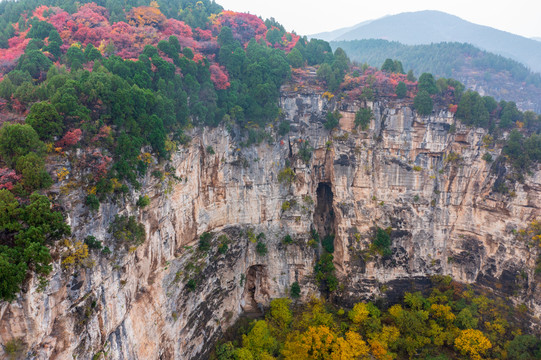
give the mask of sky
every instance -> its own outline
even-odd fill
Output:
[[[465,20],[527,37],[541,37],[541,0],[514,0],[510,1],[494,0],[490,1],[484,0],[374,0],[370,1],[332,0],[217,0],[225,9],[254,14],[266,18],[273,17],[289,31],[293,30],[302,35],[306,35],[333,30],[354,25],[363,21],[376,19],[387,15],[424,10],[437,10],[455,15]]]

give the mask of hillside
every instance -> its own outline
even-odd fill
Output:
[[[370,357],[384,359],[431,358],[446,360],[470,355],[536,357],[541,349],[541,203],[541,116],[530,111],[521,112],[514,101],[499,101],[467,89],[458,81],[423,73],[416,79],[403,73],[400,62],[389,60],[384,68],[355,64],[341,48],[333,52],[329,43],[291,33],[273,18],[264,20],[252,14],[228,11],[210,0],[141,1],[137,0],[66,1],[62,0],[0,2],[0,358],[29,360],[180,359],[208,360],[215,353],[218,360],[308,358],[314,353],[310,336],[325,334],[325,354],[333,358]],[[289,300],[295,298],[296,327],[288,329]],[[243,316],[269,319],[233,328]]]
[[[457,79],[462,82],[469,88],[493,97],[499,100],[503,99],[516,102],[521,109],[541,113],[541,75],[530,71],[519,62],[481,50],[469,44],[451,43],[441,43],[426,45],[406,45],[396,42],[372,39],[371,40],[336,41],[330,42],[333,49],[340,47],[346,51],[352,60],[378,67],[382,65],[387,58],[398,59],[402,62],[405,70],[412,69],[417,76],[424,72],[432,73],[437,77],[449,77]]]
[[[398,42],[409,45],[427,44],[445,42],[469,43],[482,49],[521,62],[534,71],[541,72],[541,44],[537,41],[492,28],[471,23],[452,15],[437,11],[430,11],[412,12],[389,16],[374,20],[366,24],[362,23],[347,32],[328,40],[333,41],[372,39],[381,39]],[[311,36],[317,38],[318,34]]]

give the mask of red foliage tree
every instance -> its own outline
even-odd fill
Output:
[[[194,39],[192,30],[190,26],[181,21],[174,19],[168,19],[164,24],[163,29],[161,33],[161,39],[165,39],[172,35],[177,37],[181,46],[184,47],[196,48],[198,47],[197,43]]]
[[[13,37],[8,40],[8,49],[0,49],[0,71],[5,72],[9,71],[13,68],[15,64],[17,59],[24,53],[26,47],[31,39],[26,39],[26,35],[29,30],[28,30]]]
[[[202,62],[204,58],[204,56],[203,55],[199,53],[195,53],[193,59],[194,62]]]
[[[0,168],[0,189],[3,189],[12,190],[15,184],[22,179],[22,176],[16,174],[15,170],[7,168]]]
[[[214,29],[217,35],[223,26],[227,26],[231,28],[235,36],[240,39],[243,44],[258,36],[265,36],[267,29],[262,19],[254,15],[245,13],[239,13],[231,11],[222,11],[213,21]]]
[[[225,68],[219,66],[215,64],[210,64],[211,79],[217,89],[222,90],[227,89],[230,85],[229,81],[228,76],[226,73]]]
[[[67,29],[67,24],[68,22],[71,18],[70,14],[65,11],[61,10],[62,11],[57,11],[56,13],[49,16],[48,21],[50,23],[56,28],[59,33]]]
[[[296,34],[291,33],[286,33],[282,38],[282,42],[283,41],[285,45],[284,50],[288,53],[295,47],[297,43],[300,38],[300,36]],[[288,40],[287,37],[288,34],[291,36],[291,40]]]
[[[94,176],[94,180],[97,181],[107,173],[108,168],[112,161],[112,158],[108,156],[102,154],[100,150],[94,149],[84,156],[83,161],[86,167],[91,169]]]
[[[203,41],[207,41],[212,39],[212,31],[210,30],[205,30],[198,28],[197,27],[194,31],[194,37],[196,40]]]
[[[98,133],[93,137],[91,141],[94,142],[95,142],[101,139],[106,138],[111,135],[111,127],[106,125],[103,125],[100,129]]]
[[[89,3],[80,7],[78,11],[74,13],[72,17],[75,22],[90,28],[101,26],[107,26],[109,17],[107,9],[103,7],[99,6],[94,3]]]
[[[49,10],[49,7],[45,5],[41,5],[34,10],[32,14],[32,17],[35,17],[41,21],[45,21],[46,19],[44,16],[44,12]]]
[[[80,42],[84,46],[91,42],[95,46],[99,46],[102,40],[108,37],[108,31],[109,27],[105,28],[101,27],[92,28],[86,27],[88,26],[81,25],[78,29],[73,35],[73,40]]]
[[[72,146],[78,143],[82,137],[82,130],[80,129],[73,129],[75,130],[68,131],[61,140],[57,141],[55,145],[58,147],[62,147],[63,148],[67,147]]]

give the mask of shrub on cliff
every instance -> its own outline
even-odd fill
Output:
[[[265,256],[267,254],[268,250],[266,244],[261,241],[258,241],[256,246],[256,250],[257,254],[261,256]]]
[[[16,171],[23,176],[21,184],[22,189],[18,189],[19,193],[29,194],[35,190],[46,188],[52,185],[52,179],[45,169],[45,162],[42,157],[33,152],[29,152],[28,154],[18,158],[16,162]]]
[[[288,245],[293,243],[293,239],[292,239],[291,235],[287,234],[282,240],[282,242],[283,244]]]
[[[322,243],[322,247],[329,253],[334,253],[334,240],[335,236],[333,235],[327,235],[323,238]]]
[[[145,240],[146,236],[146,232],[143,224],[137,222],[134,216],[119,215],[115,215],[115,218],[108,228],[108,232],[112,234],[113,238],[122,243],[135,245],[136,246],[142,244]]]
[[[93,236],[89,235],[84,239],[84,243],[88,246],[89,249],[93,249],[100,250],[103,248],[102,242],[98,240]]]
[[[333,111],[335,112],[328,112],[326,116],[326,122],[324,123],[324,127],[329,130],[333,130],[339,126],[339,121],[342,117],[342,116],[338,110]]]
[[[33,104],[26,119],[26,123],[32,126],[42,140],[51,140],[55,137],[61,135],[63,130],[63,118],[58,113],[52,104],[45,102],[41,102]]]
[[[414,107],[417,112],[421,115],[428,115],[432,113],[433,107],[433,101],[430,96],[428,92],[422,90],[415,96],[414,101]]]
[[[324,253],[316,264],[315,271],[316,279],[322,288],[326,291],[331,292],[335,291],[338,287],[338,280],[335,274],[335,267],[333,263],[334,258],[332,254],[328,253]]]
[[[404,82],[402,81],[400,81],[397,86],[395,90],[395,92],[398,98],[400,99],[406,97],[407,93],[407,88]]]
[[[218,253],[222,254],[222,255],[226,254],[229,248],[227,243],[220,243],[218,247]]]
[[[291,129],[290,123],[291,122],[287,121],[283,120],[285,121],[280,122],[278,129],[278,134],[281,136],[283,136],[290,132],[290,127]]]
[[[141,208],[143,208],[149,205],[150,204],[150,200],[148,196],[146,195],[142,196],[140,196],[136,203],[137,206]]]
[[[95,195],[94,194],[90,194],[86,197],[85,202],[85,204],[88,206],[91,211],[95,211],[99,210],[100,204],[99,198]]]
[[[306,141],[302,141],[301,145],[300,145],[298,154],[299,156],[305,164],[309,163],[312,156],[313,149],[309,142],[305,140]]]
[[[372,110],[369,108],[361,108],[360,110],[356,112],[355,117],[355,126],[361,128],[361,130],[365,131],[367,130],[374,115],[373,114]]]
[[[385,257],[391,256],[392,254],[391,246],[390,229],[382,229],[378,227],[374,236],[372,240],[372,245],[373,249],[381,255]]]
[[[284,167],[278,174],[278,181],[281,183],[290,185],[295,180],[296,176],[295,172],[289,167]]]
[[[301,291],[300,286],[298,282],[294,282],[291,286],[290,291],[290,296],[295,299],[298,299],[300,296]]]
[[[200,239],[198,245],[198,249],[203,252],[207,252],[210,250],[211,246],[211,244],[212,234],[208,232],[204,232],[200,237]]]
[[[45,154],[45,144],[40,140],[38,135],[31,125],[9,124],[5,124],[0,130],[0,155],[7,164],[11,166],[16,163],[18,158],[27,154],[32,151],[39,155]]]
[[[51,257],[48,246],[65,235],[70,234],[70,227],[65,224],[61,212],[51,211],[51,204],[46,196],[35,194],[31,195],[27,206],[19,202],[12,193],[2,188],[0,192],[0,226],[3,241],[0,245],[0,300],[13,300],[26,276],[29,269],[41,276],[47,275],[52,269],[50,265]]]
[[[189,280],[186,285],[186,287],[190,293],[196,289],[197,285],[196,281],[193,279],[189,279]]]

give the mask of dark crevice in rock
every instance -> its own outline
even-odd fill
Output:
[[[316,230],[320,235],[321,238],[327,235],[335,234],[335,216],[333,208],[333,193],[330,184],[326,183],[319,183],[317,190],[317,201],[314,216],[314,225]]]

